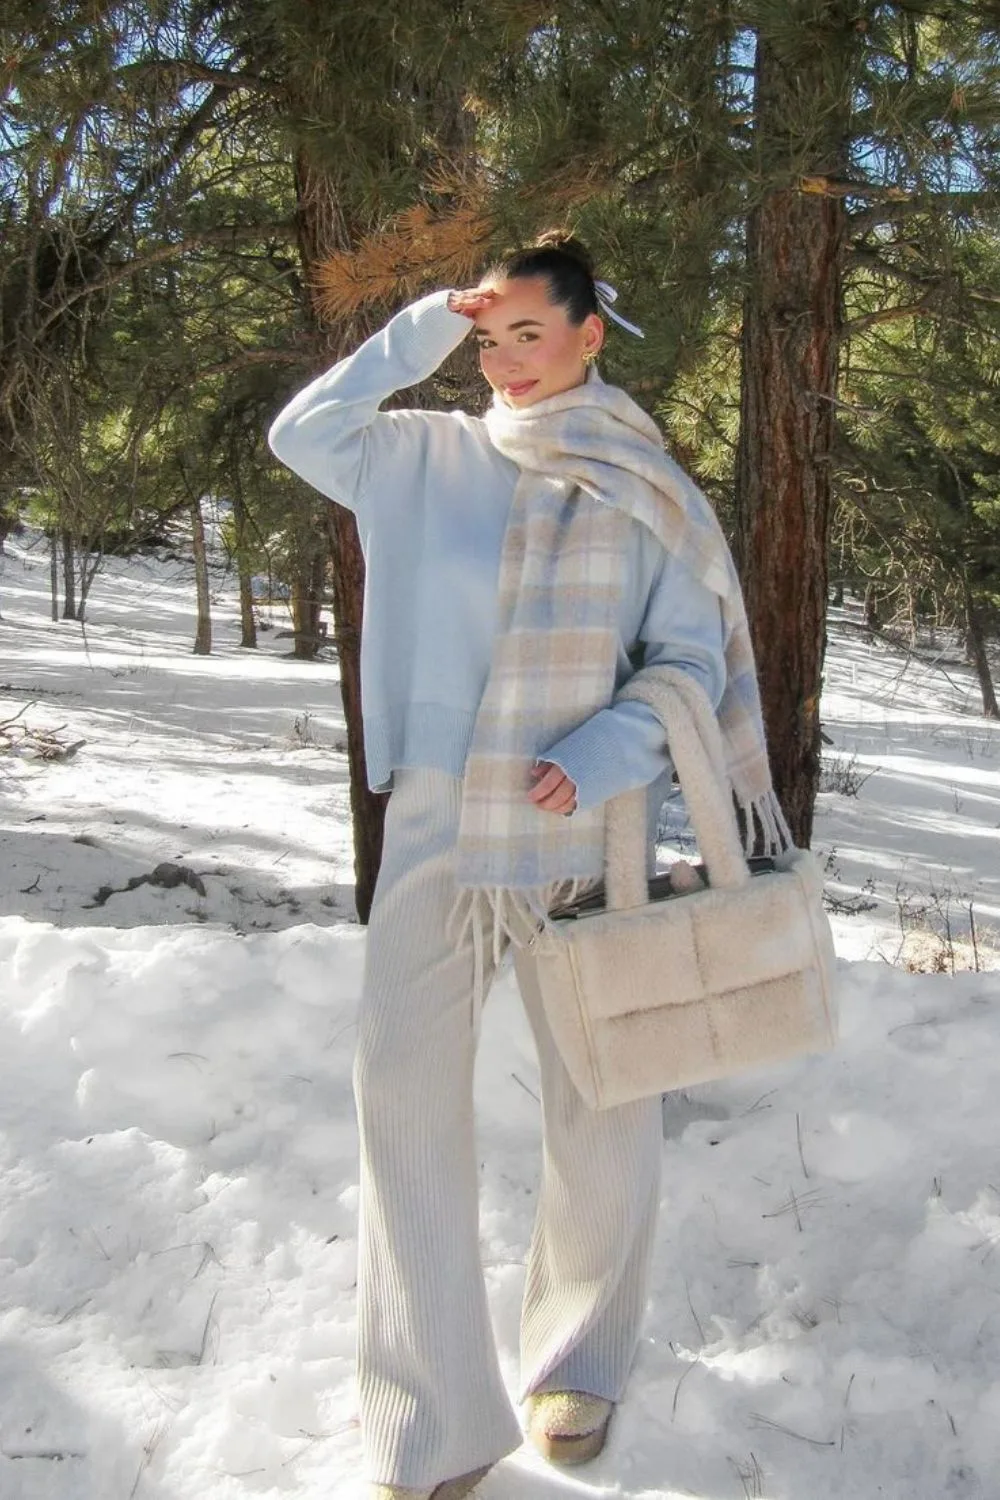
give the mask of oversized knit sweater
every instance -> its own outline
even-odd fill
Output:
[[[507,517],[519,470],[493,447],[483,420],[466,414],[379,409],[388,396],[428,378],[470,331],[470,320],[447,307],[447,290],[422,298],[291,400],[270,428],[269,443],[277,457],[316,489],[354,511],[367,567],[360,669],[368,783],[374,791],[390,788],[395,768],[433,768],[462,775],[477,712],[488,676],[496,621],[498,572]],[[693,674],[717,707],[726,681],[719,599],[677,563],[646,527],[634,521],[629,532],[626,580],[620,610],[616,684],[631,676],[638,653],[644,665],[669,663]],[[574,782],[581,810],[653,781],[669,767],[661,725],[646,704],[623,701],[587,718],[540,757],[559,765]]]

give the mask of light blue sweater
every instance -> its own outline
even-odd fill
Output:
[[[378,409],[391,394],[428,378],[471,330],[470,319],[449,310],[445,290],[407,307],[357,350],[295,396],[270,427],[269,443],[278,458],[323,494],[350,508],[356,516],[367,569],[361,654],[362,697],[368,781],[373,790],[387,790],[396,767],[431,767],[461,776],[490,666],[502,542],[519,469],[493,447],[483,420],[463,413]],[[726,682],[719,599],[679,566],[647,528],[633,521],[629,537],[628,575],[620,609],[617,686],[633,672],[629,652],[644,642],[644,663],[671,663],[695,675],[717,707]],[[628,703],[602,709],[538,757],[558,764],[577,785],[577,807],[590,808],[624,790],[650,784],[669,767],[661,726],[644,704]]]

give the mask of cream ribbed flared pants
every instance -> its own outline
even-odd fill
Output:
[[[382,864],[369,924],[355,1079],[361,1145],[358,1298],[358,1362],[363,1440],[370,1479],[419,1490],[497,1460],[521,1443],[520,1427],[502,1381],[488,1310],[478,1237],[478,1178],[473,1116],[473,943],[448,937],[448,919],[456,898],[454,856],[461,802],[461,781],[433,769],[397,771],[387,813]],[[662,1126],[658,1099],[598,1113],[585,1107],[561,1064],[532,982],[530,963],[518,960],[518,978],[539,1054],[544,1130],[543,1173],[525,1286],[521,1334],[522,1394],[545,1389],[575,1389],[617,1400],[623,1392],[638,1340],[658,1198]]]

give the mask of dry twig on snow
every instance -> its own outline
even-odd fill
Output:
[[[47,730],[32,726],[23,721],[23,717],[34,704],[29,703],[10,718],[0,722],[0,754],[6,753],[26,758],[50,761],[64,761],[73,757],[86,742],[82,739],[68,744],[58,738],[66,725],[53,730]]]

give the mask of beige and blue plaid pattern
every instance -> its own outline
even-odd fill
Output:
[[[620,596],[624,581],[627,530],[633,520],[649,527],[664,546],[721,598],[728,683],[718,713],[732,787],[744,811],[754,814],[772,847],[792,842],[771,785],[752,646],[736,570],[718,520],[701,491],[664,451],[658,428],[624,391],[608,385],[591,369],[586,384],[518,411],[496,402],[485,420],[495,447],[520,467],[500,564],[498,624],[488,684],[479,710],[466,769],[458,864],[459,883],[467,887],[536,893],[557,881],[598,877],[603,871],[604,809],[600,807],[563,819],[538,810],[528,799],[531,765],[556,741],[613,700]]]
[[[516,488],[504,543],[498,586],[498,624],[489,679],[479,711],[466,769],[459,846],[460,883],[477,886],[531,887],[600,873],[603,844],[603,810],[597,809],[563,820],[540,810],[528,799],[531,766],[539,755],[614,696],[616,659],[615,630],[625,575],[627,514],[582,495],[573,484],[524,472]]]

